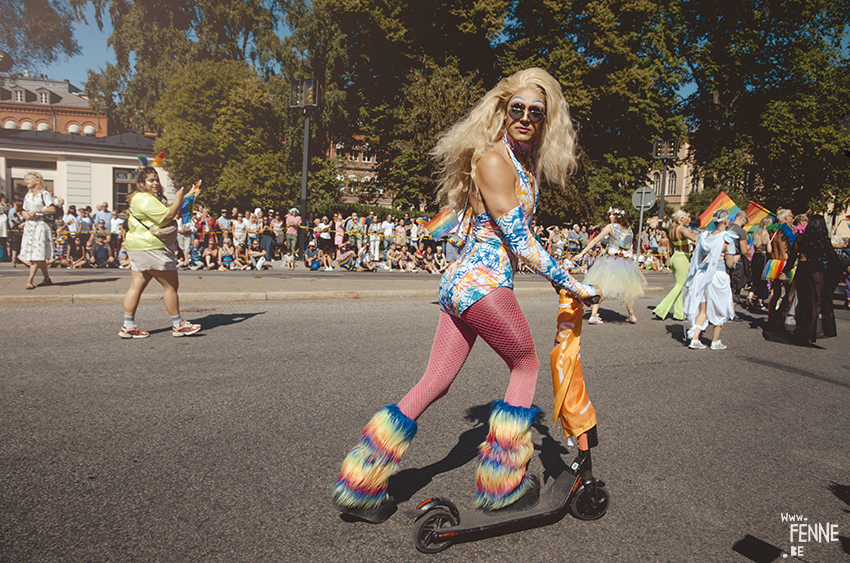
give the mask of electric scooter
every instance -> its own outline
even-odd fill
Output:
[[[573,463],[556,477],[541,491],[538,503],[524,510],[509,510],[483,511],[479,510],[462,513],[451,500],[437,497],[428,499],[417,506],[413,534],[414,544],[419,551],[425,553],[438,553],[457,542],[474,539],[487,533],[506,533],[539,525],[543,525],[554,516],[561,515],[566,507],[576,518],[583,520],[596,520],[605,515],[609,504],[609,496],[604,482],[592,476],[591,450],[580,450]],[[595,426],[587,432],[589,449],[599,444]]]

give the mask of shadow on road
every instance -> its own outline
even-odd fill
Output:
[[[209,314],[203,317],[191,319],[191,322],[202,325],[202,331],[192,337],[204,336],[204,332],[217,328],[240,323],[250,319],[258,315],[265,314],[265,312],[257,312],[253,313],[243,313],[225,314],[219,313]],[[169,328],[163,328],[150,331],[151,335],[159,333],[167,332]]]
[[[487,437],[489,416],[493,402],[471,407],[466,412],[464,418],[476,425],[472,428],[461,434],[456,445],[440,460],[423,467],[404,470],[391,477],[388,483],[388,492],[399,503],[406,502],[430,483],[435,476],[460,468],[476,458],[479,446]],[[540,461],[544,469],[543,481],[556,477],[568,467],[560,455],[570,453],[558,440],[551,436],[550,429],[542,422],[543,416],[541,412],[536,419],[532,427],[542,435],[542,445],[538,448]]]

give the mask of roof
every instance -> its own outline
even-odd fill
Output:
[[[21,88],[29,92],[35,92],[45,89],[56,95],[49,105],[62,108],[71,108],[90,109],[89,100],[83,96],[81,90],[66,80],[61,81],[42,77],[28,77],[12,74],[0,74],[0,87],[9,90],[17,88]],[[12,102],[4,100],[8,103],[19,103],[23,105],[31,102]]]
[[[0,148],[38,148],[43,149],[47,147],[62,150],[86,150],[111,153],[152,154],[154,150],[152,139],[131,132],[103,137],[96,137],[48,132],[9,130],[0,129]]]

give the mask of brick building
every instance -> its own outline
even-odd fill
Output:
[[[90,107],[89,100],[83,95],[82,91],[65,80],[61,81],[50,79],[43,76],[31,77],[26,72],[24,75],[0,74],[0,127],[7,130],[15,130],[49,132],[96,137],[108,137],[107,125],[105,116],[100,116]]]

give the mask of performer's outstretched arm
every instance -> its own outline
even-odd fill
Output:
[[[502,237],[517,257],[530,267],[544,276],[555,284],[579,299],[585,299],[597,295],[596,289],[591,285],[579,283],[567,272],[560,267],[552,257],[532,235],[525,220],[521,207],[518,205],[506,213],[495,219],[502,233]]]

